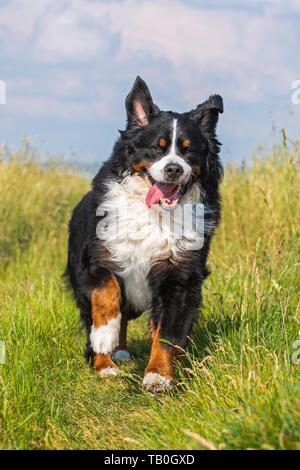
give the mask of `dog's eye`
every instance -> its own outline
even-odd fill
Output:
[[[167,147],[167,141],[164,137],[160,137],[158,143],[161,148],[164,149]]]
[[[188,139],[183,139],[180,144],[181,149],[183,150],[187,150],[190,146],[190,140]]]

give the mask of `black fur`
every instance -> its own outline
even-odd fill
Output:
[[[190,146],[180,155],[191,165],[197,165],[200,169],[200,175],[190,182],[200,184],[205,196],[205,200],[210,209],[210,216],[217,227],[220,219],[220,201],[219,186],[223,171],[219,158],[220,145],[216,137],[216,126],[219,113],[223,113],[223,102],[220,96],[214,95],[191,112],[181,114],[161,111],[153,102],[146,84],[138,77],[126,101],[128,123],[114,147],[111,158],[105,162],[93,181],[92,190],[86,194],[74,210],[69,227],[69,237],[68,260],[66,272],[70,281],[87,333],[87,345],[86,354],[89,359],[92,354],[89,338],[92,323],[91,316],[91,293],[94,288],[103,286],[112,272],[117,275],[118,269],[110,262],[109,255],[103,254],[102,243],[96,236],[96,226],[99,220],[96,216],[96,209],[103,200],[106,190],[106,181],[113,179],[120,181],[126,175],[134,172],[133,165],[143,161],[152,163],[160,159],[165,151],[158,146],[158,137],[164,137],[169,141],[170,122],[174,117],[178,119],[179,137],[190,139]],[[185,347],[201,303],[201,290],[202,282],[208,274],[207,260],[212,234],[206,236],[202,250],[185,252],[181,261],[171,259],[158,262],[149,270],[148,280],[152,293],[152,301],[151,318],[154,325],[161,324],[161,336],[173,344]],[[116,275],[122,290],[122,315],[132,319],[143,312],[134,312],[125,297],[122,279]],[[138,113],[141,108],[144,114]],[[140,108],[136,110],[136,102]]]

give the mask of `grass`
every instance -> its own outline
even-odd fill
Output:
[[[149,351],[149,343],[145,317],[130,325],[130,348],[136,360],[126,368],[126,377],[102,380],[86,367],[82,355],[84,338],[79,325],[77,312],[69,293],[64,289],[61,278],[66,259],[66,228],[71,209],[89,186],[87,181],[74,172],[56,167],[41,168],[26,146],[18,154],[0,159],[0,284],[0,339],[6,343],[6,364],[0,366],[0,447],[12,449],[245,449],[300,449],[300,365],[292,364],[293,342],[300,338],[299,292],[300,288],[300,202],[299,141],[274,148],[273,152],[254,159],[250,168],[228,167],[222,189],[224,205],[222,224],[214,241],[210,258],[212,273],[204,287],[204,306],[189,349],[178,370],[178,389],[169,394],[153,397],[142,390],[140,384]]]

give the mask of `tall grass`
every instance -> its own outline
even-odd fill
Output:
[[[140,383],[149,350],[149,344],[145,317],[131,324],[130,331],[130,345],[135,361],[126,367],[127,377],[102,380],[87,368],[82,357],[84,339],[79,326],[78,315],[70,295],[64,288],[61,280],[66,258],[66,228],[71,209],[89,186],[86,180],[73,172],[53,166],[47,169],[41,167],[27,146],[6,158],[0,158],[0,286],[0,339],[6,343],[6,365],[0,365],[0,448],[47,448],[164,449],[217,448],[300,449],[300,365],[292,364],[293,342],[300,338],[299,294],[300,290],[300,203],[299,142],[275,147],[272,153],[255,158],[249,167],[228,166],[223,186],[223,221],[213,244],[210,260],[212,274],[204,287],[204,305],[188,351],[178,370],[178,389],[169,394],[154,397],[141,390]]]

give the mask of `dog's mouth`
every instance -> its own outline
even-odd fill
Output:
[[[151,207],[152,205],[159,204],[161,205],[163,209],[170,210],[174,209],[181,198],[184,194],[188,185],[186,184],[162,183],[154,181],[151,177],[150,181],[152,185],[147,194],[146,199],[146,203],[148,207]]]

